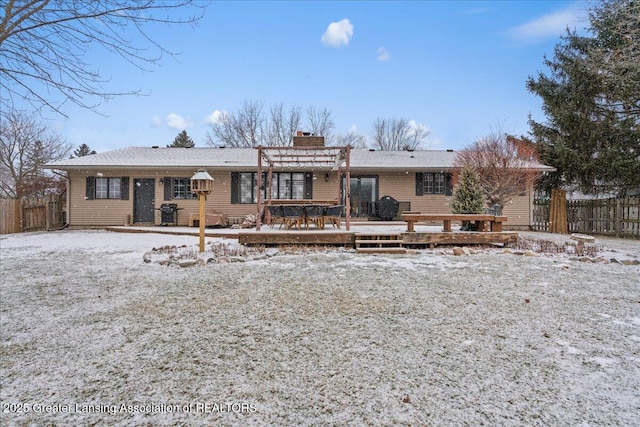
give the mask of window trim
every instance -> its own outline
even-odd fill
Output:
[[[186,177],[171,177],[171,200],[187,200],[198,199],[198,194],[191,191],[191,179]],[[184,187],[184,197],[178,197],[176,194],[180,192],[175,188],[179,185]]]
[[[122,177],[95,177],[94,199],[99,200],[121,200],[122,196]],[[99,195],[99,182],[103,182],[101,181],[106,181],[106,197]],[[117,180],[117,184],[116,186],[115,180]]]
[[[312,199],[312,182],[313,174],[308,172],[299,171],[293,172],[272,172],[272,199],[295,200]],[[231,172],[231,179],[232,188],[231,195],[231,204],[257,204],[257,176],[258,172],[250,171],[243,172]],[[252,202],[242,201],[247,195],[242,192],[243,189],[242,184],[243,180],[241,176],[251,174],[252,185],[251,186],[251,198]],[[263,176],[262,180],[263,186],[262,195],[264,201],[267,197],[267,172],[263,172]],[[288,184],[289,190],[282,189],[280,184],[282,179],[285,175],[289,175]],[[298,191],[299,198],[293,198],[295,185],[296,182],[302,184],[301,191]],[[293,179],[294,174],[300,174],[299,179]],[[285,193],[289,193],[289,197],[283,197]]]
[[[452,182],[451,173],[447,172],[418,172],[416,175],[416,196],[422,196],[427,195],[431,196],[435,195],[438,196],[442,195],[447,196],[452,196]],[[440,187],[440,185],[436,185],[437,181],[436,176],[442,176],[441,183],[442,187],[442,191],[436,192],[436,187]],[[432,178],[432,189],[429,190],[427,183],[428,176]]]

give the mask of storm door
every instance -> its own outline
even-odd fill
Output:
[[[134,214],[133,223],[154,223],[154,209],[155,187],[155,179],[134,179],[134,200],[133,204]]]

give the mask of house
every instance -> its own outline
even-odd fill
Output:
[[[131,147],[50,163],[47,168],[66,172],[67,178],[67,222],[70,228],[100,227],[125,224],[156,225],[161,223],[161,204],[172,203],[178,208],[177,225],[185,226],[189,225],[189,216],[198,212],[198,197],[190,191],[190,177],[198,170],[205,169],[214,178],[214,191],[207,197],[206,206],[233,218],[256,213],[258,204],[258,177],[263,185],[262,204],[270,187],[272,199],[297,199],[334,200],[339,197],[339,203],[345,203],[346,168],[344,164],[315,162],[316,151],[306,155],[307,161],[292,160],[279,164],[275,161],[270,174],[261,166],[264,175],[259,176],[260,148],[183,148]],[[382,151],[350,148],[348,171],[350,186],[349,198],[351,217],[369,217],[373,203],[388,194],[400,202],[402,209],[435,213],[450,213],[449,204],[452,192],[451,174],[456,154],[453,150]],[[532,221],[533,187],[504,207],[503,213],[510,219],[505,225],[511,228],[528,228]],[[294,139],[294,147],[324,147],[324,138],[298,134]],[[536,163],[532,168],[541,172],[553,169]],[[265,185],[269,174],[272,179],[270,186]],[[336,147],[325,147],[328,152]]]

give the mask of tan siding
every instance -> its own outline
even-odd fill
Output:
[[[333,200],[338,198],[338,191],[337,172],[330,171],[332,172],[315,172],[313,178],[313,198],[317,200]],[[325,173],[329,173],[329,182],[325,181]]]
[[[155,179],[155,208],[159,208],[162,203],[176,203],[180,209],[178,213],[178,225],[187,227],[190,213],[197,214],[199,210],[198,199],[164,201],[164,186],[161,181],[165,177],[189,177],[196,171],[171,169],[159,172],[151,171],[115,171],[103,172],[103,177],[115,177],[130,176],[129,200],[86,200],[86,176],[95,176],[95,172],[70,172],[69,225],[73,227],[81,227],[119,225],[124,225],[127,215],[133,215],[134,186],[134,178],[150,178]],[[209,172],[214,180],[214,192],[206,198],[206,209],[214,209],[227,215],[238,216],[256,213],[256,204],[231,204],[231,172],[227,171]],[[155,224],[160,224],[160,212],[155,210]]]
[[[410,202],[410,206],[411,210],[433,213],[450,213],[449,204],[451,197],[443,195],[430,195],[416,196],[415,172],[397,172],[393,173],[379,174],[379,190],[380,196],[390,195],[400,202]]]
[[[124,225],[127,214],[131,214],[133,199],[131,189],[129,200],[107,200],[103,199],[95,200],[86,200],[86,176],[95,176],[95,173],[70,172],[69,176],[69,197],[68,218],[70,226],[95,226],[118,225]],[[120,177],[129,175],[114,171],[114,173],[104,174],[103,177]]]
[[[515,198],[510,202],[506,204],[503,210],[503,215],[507,216],[508,220],[504,225],[511,226],[529,226],[531,217],[531,204],[529,196],[520,196]]]
[[[123,225],[128,214],[133,216],[134,178],[155,178],[155,208],[166,202],[177,203],[181,209],[178,213],[178,223],[182,226],[188,225],[189,215],[198,213],[198,200],[178,200],[164,201],[164,187],[161,183],[162,177],[189,177],[196,171],[191,169],[170,169],[159,171],[134,171],[118,170],[103,172],[103,177],[113,177],[130,176],[129,200],[85,200],[86,176],[95,176],[95,172],[83,172],[71,171],[69,183],[69,226],[76,227]],[[434,213],[448,213],[451,196],[433,195],[415,196],[415,172],[397,172],[359,171],[351,175],[375,175],[379,177],[379,196],[389,195],[402,202],[410,202],[412,210]],[[206,208],[213,209],[230,216],[240,216],[256,213],[256,204],[231,204],[231,171],[208,171],[214,179],[214,192],[207,197]],[[516,198],[506,206],[503,213],[509,217],[508,226],[526,226],[530,224],[531,201],[529,195]],[[313,198],[330,200],[336,198],[338,185],[336,172],[329,172],[330,182],[325,181],[325,172],[315,172],[313,183]],[[155,210],[155,223],[160,224],[160,212]]]
[[[450,213],[450,208],[451,196],[439,195],[430,195],[416,196],[415,185],[415,172],[410,172],[376,173],[372,170],[369,175],[377,175],[379,178],[379,197],[389,195],[400,201],[406,201],[410,202],[411,210],[437,214],[444,213],[442,214]],[[530,223],[531,213],[531,200],[528,193],[524,196],[517,197],[505,206],[503,214],[509,217],[505,225],[510,226],[528,226]],[[358,175],[368,175],[359,171]]]

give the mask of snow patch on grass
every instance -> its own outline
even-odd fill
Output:
[[[503,254],[497,248],[459,257],[426,250],[414,255],[361,255],[345,250],[275,253],[267,258],[241,263],[215,263],[202,268],[168,268],[141,260],[153,247],[197,245],[197,237],[76,231],[1,236],[0,240],[2,276],[0,314],[0,401],[26,405],[31,411],[2,413],[6,425],[382,425],[635,425],[640,386],[638,347],[640,340],[640,266],[570,261],[565,254],[532,257]],[[601,251],[632,259],[640,254],[640,243],[607,239]],[[81,408],[103,408],[92,412],[36,412],[37,405],[77,405]]]

